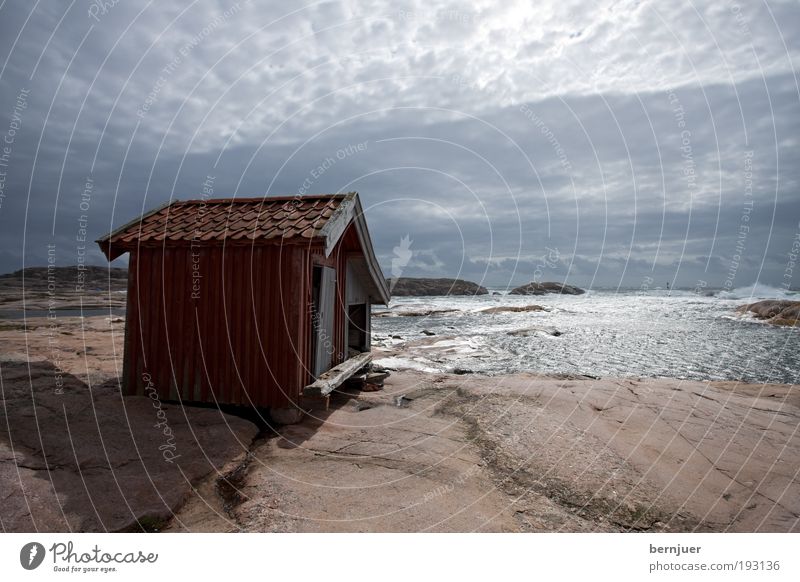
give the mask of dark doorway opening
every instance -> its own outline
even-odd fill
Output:
[[[355,352],[361,353],[369,350],[367,338],[368,312],[366,304],[357,304],[348,306],[348,356]]]

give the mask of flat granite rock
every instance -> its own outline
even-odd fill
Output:
[[[139,396],[122,397],[114,380],[92,388],[70,374],[61,373],[62,388],[56,391],[56,369],[48,362],[3,362],[2,369],[4,407],[0,407],[0,489],[3,498],[2,529],[7,532],[126,531],[158,530],[184,502],[192,490],[192,486],[211,473],[219,471],[229,461],[247,451],[258,430],[251,422],[211,408],[199,408],[163,403]]]
[[[769,323],[782,326],[797,326],[800,321],[800,301],[784,300],[765,300],[745,305],[739,306],[736,310],[741,313],[752,312],[757,319],[765,320]]]

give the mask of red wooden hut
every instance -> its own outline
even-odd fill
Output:
[[[166,400],[236,404],[273,408],[290,407],[298,402],[304,387],[328,369],[353,355],[370,350],[370,304],[389,302],[389,292],[376,259],[357,193],[327,195],[174,201],[141,216],[96,241],[109,261],[130,252],[126,320],[123,389],[126,394],[156,394]]]

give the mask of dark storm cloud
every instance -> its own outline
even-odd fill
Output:
[[[749,10],[743,22],[735,10],[706,6],[700,19],[680,7],[668,18],[653,5],[600,10],[590,18],[559,3],[549,19],[537,20],[526,11],[507,7],[466,13],[411,5],[380,5],[366,12],[345,1],[297,9],[290,2],[266,12],[247,2],[138,7],[122,1],[90,16],[91,2],[77,3],[72,10],[7,2],[1,12],[0,59],[4,61],[0,133],[18,125],[3,185],[0,271],[44,263],[48,244],[56,244],[59,264],[75,264],[78,230],[85,221],[91,240],[168,199],[197,197],[204,181],[212,175],[216,196],[253,196],[358,190],[361,194],[378,255],[388,273],[395,247],[407,236],[414,254],[403,274],[423,276],[456,275],[493,284],[522,283],[536,274],[581,284],[638,286],[649,278],[684,285],[744,286],[756,280],[773,285],[785,284],[787,255],[800,228],[799,178],[800,93],[792,63],[797,47],[797,8],[783,2]],[[102,263],[100,252],[90,245],[91,261]],[[581,35],[560,34],[567,23]],[[22,90],[25,108],[13,112]]]

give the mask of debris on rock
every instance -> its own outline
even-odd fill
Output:
[[[408,397],[404,395],[400,395],[395,397],[394,402],[395,400],[395,405],[399,408],[404,408],[408,406],[413,399]]]

